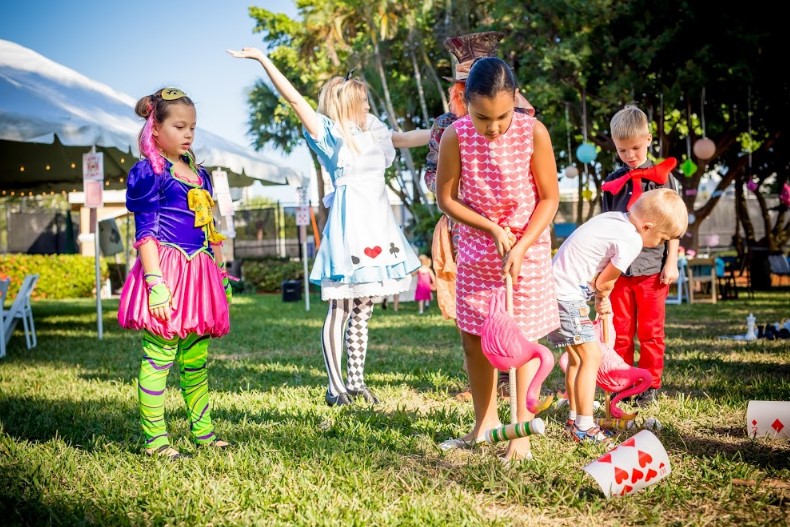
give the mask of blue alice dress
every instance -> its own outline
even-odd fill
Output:
[[[319,249],[310,277],[311,282],[321,286],[323,300],[393,295],[409,290],[412,272],[419,268],[421,264],[397,223],[388,200],[385,181],[385,171],[392,163],[395,157],[391,131],[373,115],[368,115],[365,130],[355,128],[352,132],[356,150],[344,143],[343,137],[337,124],[326,116],[319,114],[322,124],[318,137],[313,139],[305,129],[304,134],[309,146],[317,155],[333,184],[335,190],[324,198],[324,202],[329,208],[328,220],[323,231]]]

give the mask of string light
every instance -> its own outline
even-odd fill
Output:
[[[49,164],[48,163],[45,167],[45,170],[49,171],[51,168]]]
[[[76,164],[72,162],[70,166],[71,166],[72,169],[76,168]]]
[[[20,172],[24,172],[25,171],[25,167],[24,166],[20,166]]]

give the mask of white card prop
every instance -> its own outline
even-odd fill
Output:
[[[298,203],[296,213],[296,226],[306,226],[310,224],[310,216],[308,192],[308,186],[297,187],[297,199]]]
[[[747,435],[753,438],[762,437],[790,439],[790,401],[750,401],[747,408],[746,417],[746,421]]]
[[[632,494],[665,478],[672,472],[668,455],[662,444],[654,434],[646,430],[642,430],[582,469],[594,478],[607,498]]]
[[[85,207],[90,208],[101,208],[103,205],[103,182],[104,178],[103,153],[93,151],[83,155],[83,188],[85,199]]]
[[[104,180],[103,157],[103,153],[90,152],[90,153],[83,154],[83,180]]]
[[[223,216],[232,216],[234,212],[230,190],[228,180],[228,174],[223,170],[217,169],[212,172],[212,176],[214,187],[214,192],[220,213]]]

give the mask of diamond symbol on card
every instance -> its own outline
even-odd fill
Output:
[[[777,433],[781,432],[784,427],[783,423],[778,419],[776,419],[771,425],[771,426]]]

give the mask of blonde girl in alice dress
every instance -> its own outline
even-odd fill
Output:
[[[369,112],[367,88],[361,80],[349,77],[332,77],[322,87],[316,112],[262,51],[254,48],[244,48],[239,51],[227,50],[233,57],[254,59],[261,64],[275,88],[292,107],[303,124],[305,138],[331,179],[335,190],[324,199],[329,215],[310,277],[311,282],[321,286],[322,299],[330,303],[322,331],[322,349],[329,380],[325,400],[329,406],[349,404],[358,397],[372,405],[380,401],[365,384],[364,375],[368,338],[368,321],[372,314],[374,297],[396,295],[410,289],[411,275],[421,264],[398,225],[388,201],[384,173],[395,159],[395,148],[423,146],[429,142],[429,130],[393,132]],[[348,354],[346,363],[347,379],[343,379],[341,368],[344,344]]]

